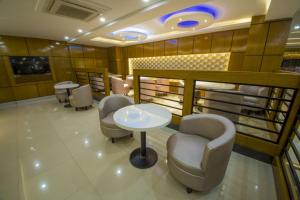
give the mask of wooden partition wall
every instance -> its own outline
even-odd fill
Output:
[[[262,138],[252,136],[238,133],[236,139],[236,143],[254,150],[274,156],[279,155],[286,142],[293,122],[296,116],[300,103],[300,75],[284,73],[249,72],[235,72],[203,71],[192,71],[156,70],[136,69],[134,72],[134,97],[136,104],[141,102],[141,95],[140,77],[148,77],[168,79],[175,79],[184,81],[182,108],[182,116],[192,114],[193,112],[195,89],[195,81],[203,81],[223,83],[232,83],[236,85],[253,85],[263,87],[293,90],[293,99],[285,100],[290,102],[290,108],[285,114],[285,118],[284,123],[281,124],[282,128],[280,135],[276,141],[266,140]],[[173,115],[173,123],[179,123],[181,118],[179,115]],[[271,96],[270,98],[275,102],[280,99],[284,99],[280,97],[275,97]],[[271,124],[274,120],[266,120]],[[275,128],[275,124],[271,125]],[[275,110],[274,108],[268,110]]]
[[[55,82],[59,82],[67,80],[76,81],[76,77],[73,69],[94,68],[107,67],[108,59],[107,49],[96,47],[71,44],[61,41],[55,41],[43,39],[6,36],[0,36],[1,45],[0,46],[0,102],[6,102],[50,95],[54,94],[53,86]],[[48,57],[52,74],[49,76],[38,75],[34,76],[23,76],[21,79],[14,76],[9,60],[9,56],[46,56]]]

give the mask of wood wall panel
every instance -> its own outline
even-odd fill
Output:
[[[108,59],[108,52],[107,48],[96,47],[95,50],[95,57],[99,59]]]
[[[193,52],[194,54],[207,53],[211,52],[212,36],[211,34],[200,34],[202,35],[195,36],[194,39],[194,45]]]
[[[249,29],[238,29],[240,30],[235,30],[233,34],[233,38],[232,43],[231,52],[244,52],[246,51],[248,39]]]
[[[12,101],[16,100],[15,99],[13,92],[12,87],[0,87],[0,103]]]
[[[232,52],[230,56],[229,64],[228,67],[228,71],[242,71],[243,69],[243,65],[245,54],[246,53],[238,53]]]
[[[120,74],[122,73],[123,63],[122,61],[110,61],[109,64],[110,68],[109,66],[109,72],[115,74]]]
[[[69,45],[70,56],[73,58],[76,57],[81,57],[79,58],[83,57],[83,50],[82,46],[78,45],[74,45],[76,44],[73,45]]]
[[[182,55],[191,54],[193,53],[193,46],[194,44],[193,37],[185,37],[183,38],[179,38],[178,41],[178,55]]]
[[[148,43],[144,44],[144,57],[150,57],[154,56],[154,43],[150,42],[152,43]]]
[[[264,55],[263,57],[261,66],[260,71],[263,72],[275,72],[280,70],[280,67],[283,60],[283,57],[281,56],[272,56]]]
[[[265,45],[267,38],[269,26],[269,24],[254,24],[256,25],[251,25],[249,32],[247,48],[246,53],[248,55],[262,55],[264,51]]]
[[[93,58],[93,60],[96,56],[96,48],[91,46],[84,46],[83,49],[83,56],[86,58]]]
[[[29,55],[25,39],[21,37],[3,36],[0,37],[0,42],[2,42],[4,46],[5,47],[0,48],[0,53],[1,55],[18,56],[27,56]]]
[[[58,43],[60,44],[56,44],[56,42],[52,41],[51,43],[50,41],[50,46],[51,44],[54,48],[51,49],[51,52],[52,56],[63,57],[68,57],[70,56],[69,51],[68,45],[64,43],[60,42]]]
[[[220,32],[214,33],[212,35],[212,43],[211,52],[229,52],[231,50],[231,46],[233,34],[233,31],[222,31],[224,32]]]
[[[143,57],[144,55],[144,49],[143,44],[139,44],[141,45],[136,45],[136,50],[135,48],[136,51],[136,55],[135,53],[136,57]]]
[[[0,57],[0,87],[7,87],[11,85],[9,77],[6,69],[5,64],[3,59],[4,59],[1,55]]]
[[[164,41],[157,41],[159,42],[154,42],[154,56],[164,56],[165,54],[165,46]]]
[[[165,56],[176,55],[178,54],[178,40],[176,39],[169,39],[171,40],[166,40],[165,43]]]
[[[31,56],[51,56],[51,50],[49,40],[41,39],[31,38],[27,38],[26,40],[28,48],[29,54]]]
[[[287,20],[285,21],[279,21],[271,22],[269,28],[268,38],[266,43],[264,55],[281,55],[283,54],[285,49],[286,43],[290,30],[291,20]]]
[[[59,82],[65,81],[69,80],[76,81],[76,78],[73,70],[72,67],[70,58],[62,57],[53,57],[53,63],[54,71],[56,76],[56,80]]]
[[[92,58],[84,58],[84,67],[87,68],[96,68],[96,60]]]
[[[72,67],[75,68],[85,68],[85,63],[84,58],[73,58],[71,59],[72,63]]]
[[[48,83],[38,83],[37,85],[39,96],[45,96],[54,95],[55,93],[54,87],[54,83],[52,82]]]
[[[21,100],[26,99],[39,97],[39,95],[37,87],[34,83],[33,85],[27,85],[17,86],[13,87],[14,97],[15,95],[16,100]]]
[[[258,72],[260,69],[261,64],[262,60],[262,56],[245,56],[244,58],[243,67],[243,71],[254,71]]]
[[[128,49],[128,58],[135,58],[136,56],[136,46],[129,46]]]

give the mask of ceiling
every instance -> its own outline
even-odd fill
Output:
[[[100,3],[111,8],[110,10],[104,13],[102,17],[105,17],[106,21],[102,23],[97,17],[88,22],[50,14],[43,11],[42,7],[47,4],[49,0],[0,0],[0,35],[9,35],[50,39],[62,41],[65,36],[69,36],[75,43],[105,47],[118,45],[123,46],[129,45],[138,42],[126,42],[113,39],[109,36],[114,32],[122,30],[141,30],[148,34],[148,38],[142,42],[153,41],[208,32],[238,28],[248,27],[252,16],[266,14],[268,19],[272,19],[292,17],[300,6],[298,0],[242,0],[185,0],[187,1],[179,0],[84,0],[93,3]],[[159,20],[160,17],[168,13],[199,4],[209,5],[218,10],[218,16],[213,24],[206,28],[195,31],[173,31],[163,25]],[[84,33],[78,33],[77,29],[82,29]]]

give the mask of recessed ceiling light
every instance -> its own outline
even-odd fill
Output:
[[[296,30],[300,29],[300,25],[295,25],[297,26],[294,26],[295,31]]]
[[[149,2],[149,0],[143,0],[143,2]]]
[[[179,21],[182,21],[182,18],[179,18]]]
[[[171,29],[173,30],[174,28],[172,25]]]
[[[79,32],[77,33],[82,33],[84,31],[81,29],[76,30]]]
[[[64,37],[65,40],[69,40],[70,38],[67,36]]]
[[[107,20],[103,17],[101,17],[98,19],[102,22],[105,22]]]
[[[208,22],[206,18],[204,21],[204,23],[207,23]]]

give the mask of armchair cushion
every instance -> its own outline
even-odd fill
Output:
[[[170,137],[170,138],[167,145],[168,149],[168,158],[176,164],[179,168],[183,169],[187,172],[192,173],[190,174],[200,175],[202,174],[201,163],[202,160],[204,155],[204,151],[206,146],[209,141],[208,139],[194,135],[191,135],[179,133]]]

